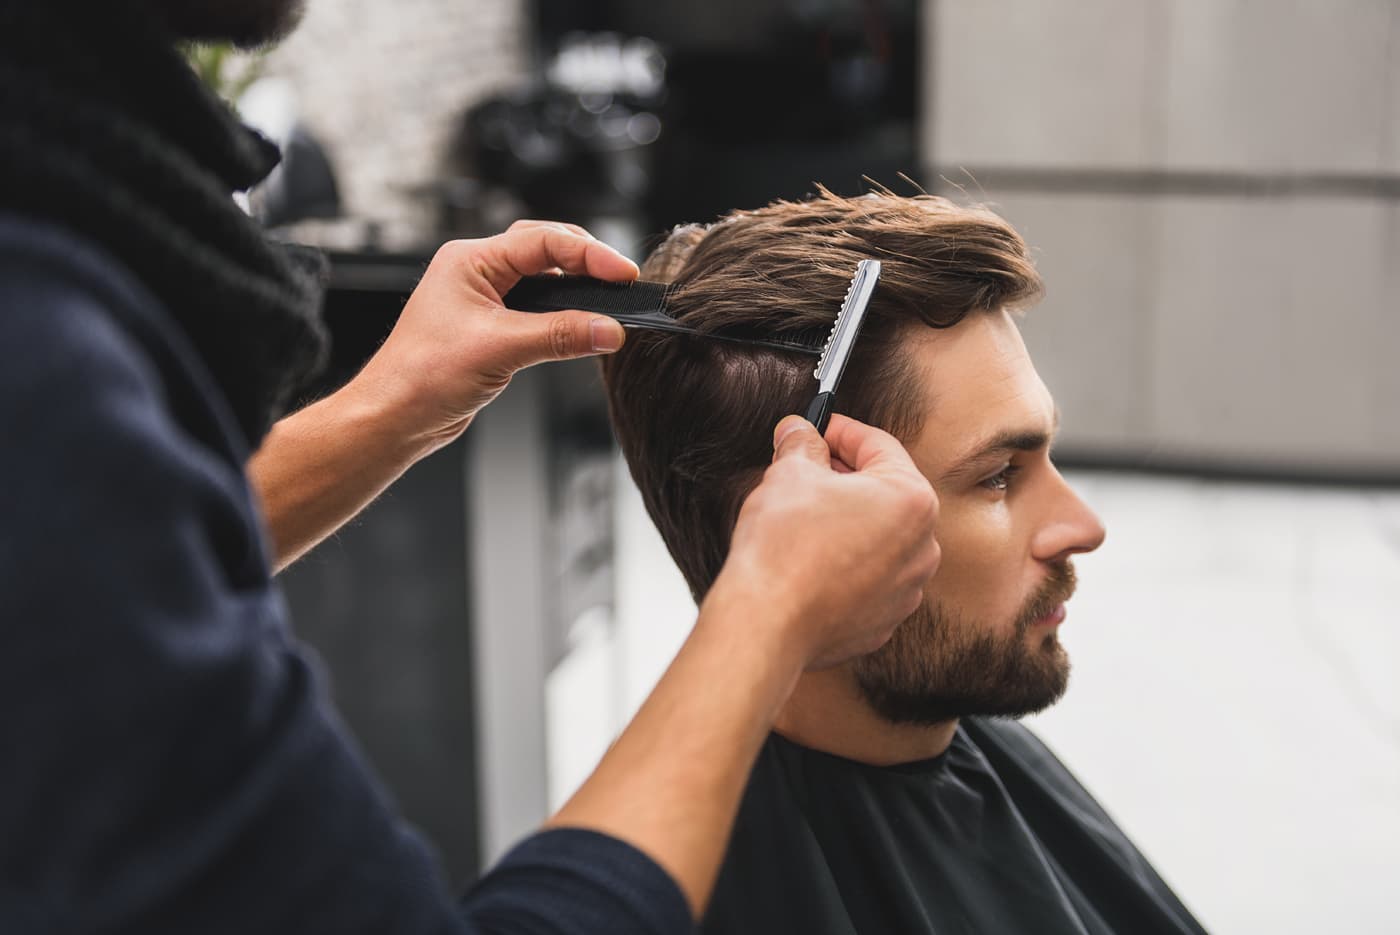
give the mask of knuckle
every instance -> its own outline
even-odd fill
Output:
[[[456,257],[460,255],[462,240],[451,240],[443,243],[436,249],[430,265],[439,266],[452,264]]]
[[[928,483],[915,483],[911,481],[903,493],[906,508],[910,514],[924,520],[931,520],[936,516],[937,508],[937,499]]]
[[[555,260],[556,264],[569,270],[578,271],[584,267],[589,242],[584,238],[574,233],[551,227],[545,232],[547,253]]]
[[[556,359],[570,356],[573,348],[573,330],[571,322],[566,318],[561,316],[551,320],[548,330],[548,339],[550,351]]]
[[[792,469],[784,461],[775,461],[763,473],[763,481],[756,490],[771,490],[775,487],[784,486],[785,481],[790,480],[792,475]]]
[[[804,430],[797,430],[785,437],[782,444],[778,449],[779,454],[790,452],[812,460],[820,458],[826,460],[830,459],[830,451],[825,442],[813,432],[808,432]]]
[[[484,255],[484,242],[479,240],[469,240],[459,239],[445,242],[437,249],[429,266],[455,275],[470,273],[476,269],[478,259]]]

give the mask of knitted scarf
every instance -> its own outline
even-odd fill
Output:
[[[133,0],[0,0],[0,210],[58,224],[89,240],[123,263],[158,299],[191,340],[226,395],[250,445],[255,448],[294,393],[322,365],[328,342],[320,315],[324,260],[314,251],[272,243],[231,198],[266,177],[280,158],[275,146],[242,124],[195,76],[160,25]]]

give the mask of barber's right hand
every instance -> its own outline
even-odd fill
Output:
[[[935,533],[938,505],[936,496],[901,444],[886,432],[839,415],[833,415],[825,439],[803,418],[791,415],[776,426],[774,461],[740,510],[728,558],[705,602],[760,600],[783,631],[779,636],[808,669],[834,665],[879,648],[920,605],[925,584],[937,569],[941,555]]]

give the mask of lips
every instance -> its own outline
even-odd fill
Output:
[[[1077,578],[1072,564],[1067,559],[1050,566],[1050,574],[1037,590],[1032,600],[1028,601],[1023,613],[1016,622],[1022,632],[1034,627],[1053,627],[1064,621],[1066,614],[1065,604],[1077,591]]]

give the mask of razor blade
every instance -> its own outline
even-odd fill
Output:
[[[881,262],[874,260],[862,260],[858,264],[842,305],[814,372],[814,377],[818,384],[818,391],[808,408],[805,416],[822,434],[827,429],[837,388],[851,355],[881,274]]]

